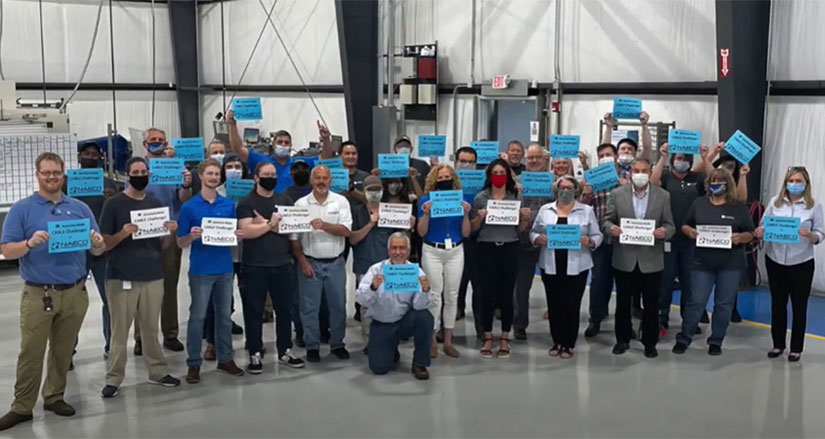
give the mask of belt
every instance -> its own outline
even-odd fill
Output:
[[[442,243],[438,243],[427,241],[425,239],[424,243],[430,246],[440,249],[446,249],[446,245]],[[453,248],[460,246],[463,242],[453,243]]]
[[[317,258],[310,256],[306,255],[306,258],[315,261],[323,263],[330,263],[335,261],[344,255],[343,254],[343,253],[335,257],[331,258]]]
[[[48,290],[61,291],[68,290],[77,286],[85,282],[86,280],[86,275],[73,283],[69,284],[41,284],[29,281],[25,281],[25,285],[28,286],[44,290]]]

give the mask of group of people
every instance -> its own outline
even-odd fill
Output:
[[[117,397],[124,378],[129,332],[134,321],[135,355],[143,355],[151,383],[171,388],[181,384],[169,371],[163,350],[187,351],[187,383],[199,383],[203,361],[216,360],[218,370],[234,376],[262,373],[265,352],[262,336],[269,301],[274,312],[277,363],[297,369],[321,361],[321,343],[329,343],[331,356],[346,361],[346,260],[352,248],[358,310],[369,368],[375,374],[389,373],[400,360],[399,343],[412,337],[414,346],[411,374],[427,380],[432,357],[460,357],[453,340],[456,321],[465,317],[466,284],[472,284],[474,324],[482,358],[509,358],[512,338],[527,339],[530,290],[537,267],[545,290],[552,343],[550,357],[573,358],[579,331],[581,300],[590,277],[590,320],[584,336],[598,336],[616,280],[615,355],[627,353],[632,339],[641,340],[646,358],[657,357],[656,344],[667,335],[675,276],[679,276],[682,325],[672,352],[684,354],[700,327],[711,291],[715,293],[708,353],[719,356],[745,266],[745,247],[765,234],[745,205],[747,167],[722,154],[722,147],[702,147],[700,155],[670,154],[665,143],[654,166],[647,113],[641,113],[641,149],[633,139],[609,142],[615,119],[606,114],[604,140],[597,148],[598,164],[616,166],[619,186],[599,191],[575,176],[571,159],[552,157],[542,145],[510,142],[499,158],[479,165],[477,151],[465,145],[454,152],[454,165],[410,158],[409,178],[380,178],[380,169],[358,169],[358,145],[347,141],[335,152],[327,129],[319,124],[323,160],[339,156],[350,177],[346,191],[334,193],[330,167],[293,155],[289,132],[275,132],[273,156],[252,151],[241,141],[232,112],[228,112],[229,144],[216,140],[207,145],[206,159],[183,172],[183,185],[152,184],[149,160],[175,156],[162,129],[150,128],[144,133],[144,154],[126,162],[124,189],[107,178],[102,196],[74,198],[65,195],[66,176],[64,160],[53,152],[40,155],[35,164],[39,191],[13,205],[5,221],[0,248],[6,259],[19,261],[24,285],[21,301],[21,343],[12,410],[0,420],[0,431],[30,420],[41,384],[47,341],[50,352],[43,394],[44,409],[66,417],[76,412],[64,399],[66,377],[88,304],[86,281],[91,270],[103,303],[104,355],[108,362],[102,397]],[[766,215],[800,218],[799,244],[764,243],[772,301],[772,359],[786,350],[786,305],[791,298],[793,318],[789,361],[799,361],[803,348],[806,308],[814,271],[813,246],[825,238],[821,205],[812,198],[810,176],[804,167],[789,168],[779,194],[768,202]],[[49,223],[74,219],[89,220],[89,251],[50,252]],[[462,190],[461,170],[484,170],[484,184],[478,193],[463,191],[461,209],[453,216],[434,215],[436,192]],[[178,339],[177,288],[183,248],[190,248],[188,282],[191,299],[184,346]],[[214,245],[207,237],[207,221],[236,220],[236,246]],[[541,196],[526,196],[520,179],[524,172],[553,173],[552,192]],[[411,290],[397,291],[385,277],[394,265],[416,265],[418,284]],[[708,225],[730,227],[729,246],[697,245],[698,232]],[[410,206],[409,224],[389,226],[380,220],[382,202]],[[135,214],[149,210],[168,209],[168,218],[158,230],[146,231],[135,223]],[[492,202],[519,202],[513,222],[491,221],[488,210]],[[77,157],[82,168],[100,167],[103,152],[94,144],[83,144]],[[254,189],[236,202],[227,198],[227,183],[234,179],[254,179]],[[578,226],[573,245],[559,246],[548,232],[557,226]],[[245,371],[234,362],[232,333],[243,332],[248,359]],[[231,318],[235,277],[241,294],[244,327],[235,329]],[[651,235],[640,238],[622,229],[636,220],[653,225]],[[392,152],[411,155],[413,141],[403,135],[394,142]],[[309,225],[294,222],[294,212],[303,212]],[[589,169],[588,155],[579,153],[580,168]],[[631,323],[634,313],[642,319],[638,334]],[[497,317],[501,322],[497,344],[492,332]],[[304,359],[293,350],[293,342],[307,351]]]

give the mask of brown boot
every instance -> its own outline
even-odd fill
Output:
[[[73,416],[76,412],[74,408],[63,400],[58,400],[50,404],[44,404],[43,406],[44,410],[51,411],[60,416],[67,417]]]
[[[207,344],[204,355],[204,360],[209,361],[215,361],[216,359],[216,352],[213,344]]]
[[[217,365],[217,369],[223,372],[233,376],[244,376],[244,371],[237,366],[233,360],[228,362]]]
[[[438,356],[438,346],[437,341],[433,340],[430,347],[430,357],[433,358],[437,358]]]
[[[421,366],[413,365],[411,371],[411,372],[415,377],[416,379],[421,380],[428,380],[429,378],[429,374],[426,368],[426,367]]]
[[[4,417],[0,418],[0,431],[8,429],[20,423],[25,422],[31,421],[33,418],[32,414],[25,415],[19,414],[13,411],[9,411]]]
[[[186,382],[190,384],[195,384],[200,382],[200,366],[189,366],[188,371],[186,377]]]

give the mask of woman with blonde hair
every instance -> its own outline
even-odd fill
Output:
[[[774,346],[768,353],[769,359],[781,356],[786,346],[787,316],[787,305],[789,297],[792,305],[792,322],[791,345],[788,360],[793,362],[800,361],[802,352],[806,327],[807,306],[815,267],[813,246],[819,244],[825,237],[822,206],[814,200],[811,194],[811,179],[805,167],[790,167],[786,174],[778,195],[770,200],[762,220],[762,224],[756,231],[756,238],[765,240],[765,261],[770,287],[772,307],[771,318],[771,332]],[[798,234],[798,243],[783,243],[775,242],[770,233],[766,234],[764,227],[765,220],[770,217],[798,218],[800,223]]]
[[[464,254],[462,246],[462,240],[470,235],[471,228],[468,213],[471,206],[462,200],[463,212],[457,216],[430,218],[432,205],[431,192],[461,189],[460,180],[452,167],[444,163],[432,168],[427,176],[423,195],[419,203],[419,218],[417,226],[418,233],[423,239],[421,264],[430,281],[431,295],[429,310],[434,315],[435,325],[430,353],[431,358],[437,357],[438,349],[435,337],[441,318],[443,300],[444,353],[451,357],[459,357],[459,352],[453,345],[452,341],[457,313],[458,291],[464,266]]]

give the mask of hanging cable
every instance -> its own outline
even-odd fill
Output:
[[[62,104],[60,109],[61,113],[71,101],[77,92],[86,75],[96,43],[96,39],[98,34],[104,3],[105,0],[101,0],[98,8],[96,21],[93,34],[90,48],[83,68],[79,79],[70,95]]]
[[[151,110],[151,126],[155,127],[155,117],[156,95],[155,85],[156,81],[156,43],[155,20],[155,0],[151,0],[151,18],[152,40],[152,53],[151,57],[152,63],[152,87]]]
[[[326,122],[312,94],[302,76],[295,62],[280,33],[271,18],[271,10],[266,19],[273,29],[285,52],[299,79],[315,110],[325,127],[329,127]],[[262,0],[258,0],[260,5],[265,8]]]
[[[113,128],[116,133],[117,130],[117,117],[116,94],[115,65],[113,29],[113,9],[112,0],[108,0],[109,12],[110,47],[111,67],[112,89],[113,120]]]
[[[4,0],[0,0],[0,55],[2,54],[2,44],[3,28],[4,12],[3,8],[4,4]],[[2,67],[2,57],[0,56],[0,80],[5,80],[5,76]]]
[[[221,57],[222,63],[221,67],[222,79],[222,94],[223,104],[222,108],[226,108],[226,61],[225,38],[225,26],[224,5],[224,1],[222,0],[220,2],[221,24]]]
[[[38,0],[39,10],[40,34],[41,58],[41,62],[43,94],[43,102],[45,106],[47,99],[46,95],[45,66],[45,55],[44,34],[43,19],[42,4],[42,0]]]

